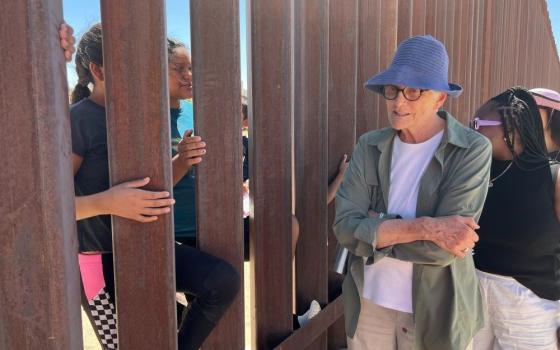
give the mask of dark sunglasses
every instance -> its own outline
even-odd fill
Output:
[[[401,89],[394,85],[385,85],[382,90],[382,94],[386,100],[393,100],[397,98],[399,92],[402,92],[404,98],[410,101],[415,101],[419,99],[424,91],[427,90],[423,89],[407,87]]]

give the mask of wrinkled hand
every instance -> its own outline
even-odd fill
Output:
[[[159,215],[168,214],[171,210],[170,206],[174,204],[176,200],[169,198],[170,193],[166,191],[159,191],[159,192],[143,190],[139,188],[148,184],[151,178],[145,178],[140,180],[135,180],[119,184],[112,187],[106,191],[106,205],[110,214],[119,216],[145,223],[157,220]]]
[[[427,227],[424,227],[432,234],[428,239],[432,241],[441,248],[458,257],[465,257],[475,245],[479,238],[474,230],[480,228],[472,218],[456,215],[452,215],[454,216],[430,218],[427,221]]]
[[[60,26],[59,31],[60,45],[64,52],[65,61],[70,62],[73,54],[75,52],[74,43],[75,43],[75,39],[73,35],[73,28],[67,24],[63,22]]]
[[[199,136],[192,136],[193,130],[187,130],[184,134],[182,139],[178,145],[178,157],[179,161],[183,164],[189,169],[194,165],[198,164],[202,162],[202,158],[206,153],[206,143],[201,140],[203,139]]]

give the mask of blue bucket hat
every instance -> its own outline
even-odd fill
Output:
[[[398,85],[416,88],[433,90],[443,92],[453,97],[459,96],[462,91],[462,87],[448,82],[448,72],[449,60],[447,52],[443,44],[433,37],[429,35],[412,37],[402,42],[398,47],[391,64],[388,69],[374,76],[367,81],[365,85],[369,90],[382,94],[383,85]]]

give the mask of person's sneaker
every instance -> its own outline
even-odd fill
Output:
[[[180,304],[181,304],[186,307],[188,307],[188,302],[184,293],[179,293],[178,291],[176,294],[176,301]]]
[[[310,306],[308,310],[302,315],[297,317],[300,327],[303,327],[310,319],[314,317],[321,311],[321,307],[319,303],[315,300],[313,300],[310,304]]]

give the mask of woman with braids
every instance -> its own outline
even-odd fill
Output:
[[[542,88],[536,88],[530,90],[530,91],[538,105],[540,114],[544,129],[545,143],[550,156],[553,160],[560,160],[560,93],[553,90]]]
[[[487,307],[485,327],[475,336],[474,349],[557,349],[556,331],[560,323],[560,225],[555,214],[555,197],[560,197],[560,190],[554,184],[544,139],[542,124],[536,102],[527,90],[518,87],[509,89],[486,102],[478,111],[471,126],[490,140],[494,148],[488,194],[479,223],[479,241],[475,249],[474,260],[483,296]]]
[[[75,192],[76,196],[76,211],[80,253],[79,258],[82,281],[89,315],[100,341],[105,349],[116,349],[118,345],[116,330],[114,282],[110,215],[116,215],[143,222],[150,222],[169,212],[174,200],[169,198],[169,192],[151,192],[140,189],[149,182],[148,178],[109,187],[109,181],[105,108],[105,97],[101,24],[96,24],[85,33],[79,42],[76,55],[76,67],[79,81],[72,95],[71,118]],[[176,281],[177,290],[194,296],[187,313],[179,326],[178,340],[179,350],[198,349],[222,316],[234,299],[239,289],[240,277],[234,268],[226,262],[190,246],[175,244]],[[180,99],[192,96],[190,57],[184,48],[177,47],[169,42],[170,69],[169,74],[170,107],[177,107]],[[188,131],[182,139],[174,126],[172,137],[178,140],[173,158],[173,182],[177,186],[194,165],[200,163],[205,152],[205,145],[199,137],[191,137]],[[180,207],[185,200],[177,190],[175,199]],[[92,84],[92,91],[87,87]]]

